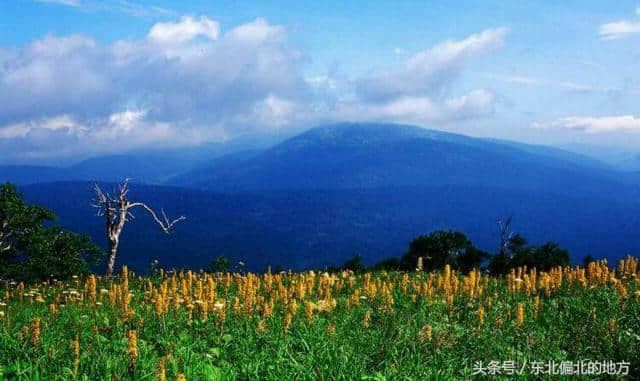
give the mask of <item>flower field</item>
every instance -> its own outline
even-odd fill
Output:
[[[151,277],[140,277],[125,269],[113,279],[90,276],[84,279],[28,285],[7,281],[0,283],[0,379],[39,380],[174,380],[259,379],[282,380],[342,379],[357,380],[472,379],[479,376],[530,379],[555,377],[535,369],[533,364],[555,362],[603,361],[627,364],[628,375],[610,373],[601,377],[625,379],[640,376],[640,280],[637,260],[629,257],[612,268],[604,262],[592,262],[588,268],[557,268],[545,273],[521,268],[502,278],[489,277],[477,271],[461,275],[448,267],[438,273],[421,272],[321,273],[234,274],[230,273],[160,272]],[[486,365],[501,363],[499,370]]]

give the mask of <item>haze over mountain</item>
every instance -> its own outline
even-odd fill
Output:
[[[222,143],[207,143],[197,146],[177,148],[162,148],[138,150],[115,155],[98,156],[86,159],[65,167],[36,165],[0,165],[0,180],[8,180],[21,185],[55,181],[67,181],[90,180],[118,182],[125,178],[129,178],[138,183],[161,184],[180,174],[206,164],[219,157],[239,151],[264,149],[277,143],[284,138],[280,135],[262,135],[235,139]]]
[[[381,124],[354,124],[346,123],[315,128],[285,141],[260,153],[229,157],[172,179],[167,184],[228,192],[273,189],[312,189],[365,188],[426,185],[471,185],[525,189],[529,191],[564,192],[584,192],[595,195],[620,191],[619,184],[627,182],[623,174],[610,170],[607,165],[590,158],[558,149],[490,139],[481,139],[405,125]]]

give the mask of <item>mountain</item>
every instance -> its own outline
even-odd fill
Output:
[[[132,184],[130,196],[132,200],[143,200],[156,209],[163,208],[170,217],[183,214],[188,218],[176,226],[172,235],[168,236],[161,232],[141,210],[135,212],[136,219],[126,225],[121,241],[119,263],[126,263],[138,271],[148,271],[151,260],[158,259],[163,266],[201,268],[218,255],[244,261],[249,271],[262,271],[268,266],[301,269],[341,264],[355,253],[360,253],[368,264],[393,256],[399,256],[406,252],[410,239],[437,229],[457,229],[467,234],[475,244],[486,250],[495,250],[498,243],[497,220],[513,214],[513,228],[537,245],[550,239],[571,250],[573,260],[578,263],[586,253],[613,261],[630,253],[640,253],[640,241],[636,238],[640,227],[640,202],[633,200],[614,200],[605,195],[595,197],[476,186],[454,185],[322,190],[274,190],[251,193],[226,194],[192,189]],[[89,234],[105,248],[104,223],[90,206],[90,184],[85,182],[39,184],[20,187],[27,200],[49,207],[59,215],[58,223],[72,230]]]
[[[130,198],[144,201],[156,208],[164,208],[170,216],[184,214],[188,217],[170,237],[161,233],[148,218],[140,215],[126,227],[122,239],[120,263],[128,263],[138,270],[147,270],[152,258],[167,266],[199,268],[220,254],[245,262],[252,271],[261,271],[269,265],[297,269],[340,264],[357,252],[369,263],[404,253],[411,238],[438,229],[457,229],[467,234],[481,249],[494,250],[498,242],[496,221],[513,214],[514,229],[536,244],[551,240],[571,250],[574,262],[587,254],[612,260],[640,250],[637,234],[640,229],[640,174],[618,172],[593,159],[557,149],[446,133],[411,126],[384,124],[339,124],[312,129],[269,147],[236,146],[228,151],[212,150],[210,155],[194,152],[191,160],[188,152],[155,156],[147,152],[138,162],[130,156],[95,159],[61,171],[65,177],[100,176],[107,181],[134,176]],[[42,183],[20,186],[29,200],[53,208],[64,227],[89,234],[104,245],[104,223],[89,206],[91,195],[87,181]],[[53,170],[29,167],[43,179],[59,176]],[[180,174],[180,166],[161,161],[165,158],[188,167]],[[141,185],[146,180],[174,185]],[[21,172],[14,169],[8,173],[18,179]]]
[[[283,139],[280,135],[263,135],[258,137],[248,137],[235,139],[225,143],[205,143],[197,146],[178,148],[170,148],[137,150],[117,155],[104,155],[86,159],[72,165],[65,167],[18,165],[10,165],[0,166],[0,182],[9,181],[20,185],[33,184],[43,182],[92,180],[112,182],[118,182],[125,178],[129,178],[138,183],[161,184],[179,175],[204,166],[221,156],[232,155],[237,152],[252,151],[258,151],[271,146]]]
[[[71,172],[64,168],[59,168],[43,166],[19,165],[8,165],[4,166],[0,166],[0,184],[9,181],[17,185],[30,184],[40,182],[47,182],[67,180],[71,180],[73,177]]]
[[[607,166],[589,158],[557,149],[495,140],[475,138],[403,125],[377,124],[339,124],[312,129],[254,155],[226,161],[223,166],[213,163],[170,180],[167,184],[226,192],[253,191],[272,189],[354,189],[383,187],[459,185],[506,188],[542,192],[580,192],[596,196],[602,192],[611,193],[620,192],[622,181],[618,172],[609,170]]]

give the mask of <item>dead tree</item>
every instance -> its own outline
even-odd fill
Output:
[[[504,220],[497,221],[499,227],[500,233],[500,248],[499,252],[510,257],[510,244],[514,236],[514,234],[511,229],[512,216],[510,216]]]
[[[105,216],[107,238],[109,242],[109,254],[106,271],[106,276],[111,276],[113,273],[120,237],[125,224],[130,219],[136,218],[131,212],[134,208],[139,207],[143,208],[152,218],[155,222],[166,234],[170,234],[171,230],[175,224],[185,219],[185,215],[171,221],[167,217],[163,210],[161,210],[162,218],[161,220],[152,208],[141,202],[133,202],[129,200],[127,196],[129,191],[129,179],[125,179],[119,186],[116,196],[116,190],[114,189],[111,194],[103,192],[97,183],[94,186],[95,199],[92,206],[98,209],[97,216]]]

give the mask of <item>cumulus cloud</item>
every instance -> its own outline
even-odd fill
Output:
[[[84,35],[47,35],[20,48],[0,48],[0,151],[16,159],[112,152],[147,145],[178,145],[230,138],[243,134],[293,127],[298,128],[324,122],[344,120],[377,120],[423,124],[440,123],[486,116],[493,112],[493,94],[487,90],[476,90],[460,95],[446,95],[444,90],[449,88],[460,72],[474,60],[502,46],[506,30],[502,28],[490,29],[457,41],[447,41],[414,55],[400,65],[353,79],[330,75],[305,76],[301,73],[307,57],[291,42],[288,29],[259,18],[223,32],[218,22],[205,16],[184,16],[175,21],[156,23],[141,40],[122,39],[106,45]]]
[[[192,39],[198,36],[203,36],[209,39],[214,40],[218,38],[220,31],[220,27],[219,23],[204,16],[196,19],[190,16],[183,16],[179,22],[174,22],[158,23],[153,26],[149,32],[148,36],[151,40],[163,43],[179,44]]]
[[[339,119],[354,121],[368,121],[372,120],[402,123],[409,123],[422,125],[426,123],[435,123],[439,124],[489,116],[494,113],[494,95],[486,90],[476,90],[462,96],[450,98],[438,103],[428,96],[401,96],[386,102],[367,103],[357,102],[346,102],[337,104],[333,114]]]
[[[618,21],[611,22],[600,25],[599,30],[599,35],[602,40],[615,40],[620,39],[636,34],[640,33],[640,20],[620,20]],[[635,11],[636,16],[640,16],[640,6]]]
[[[361,78],[356,80],[356,104],[346,104],[338,105],[338,114],[350,120],[368,118],[380,120],[422,124],[429,123],[443,123],[491,115],[494,110],[494,96],[489,90],[479,89],[457,97],[449,95],[451,86],[463,69],[477,59],[502,47],[507,33],[507,28],[492,28],[456,41],[450,40],[436,45],[429,49],[416,53],[397,66],[375,71]]]
[[[632,115],[624,115],[620,116],[606,116],[602,117],[582,116],[572,116],[558,119],[549,123],[534,123],[531,127],[538,128],[556,128],[583,131],[590,133],[599,133],[619,131],[640,131],[640,119]]]
[[[457,41],[447,41],[414,55],[397,67],[377,71],[359,80],[357,90],[361,98],[372,101],[385,101],[400,96],[415,96],[438,95],[464,67],[468,63],[476,58],[503,46],[507,28],[486,29],[480,33],[471,35],[464,39]]]

